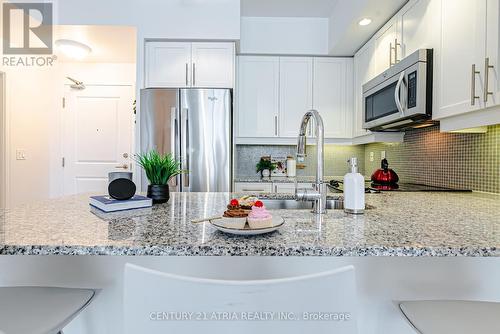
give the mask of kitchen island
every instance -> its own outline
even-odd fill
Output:
[[[149,209],[105,214],[88,206],[88,195],[72,196],[23,206],[0,212],[0,286],[24,285],[101,288],[102,292],[92,305],[65,329],[65,334],[123,334],[122,320],[123,270],[126,263],[186,276],[239,280],[265,279],[309,274],[349,265],[355,266],[359,305],[359,334],[414,334],[412,330],[400,316],[392,300],[433,299],[463,299],[500,301],[500,196],[475,193],[413,193],[393,192],[367,195],[368,210],[361,216],[346,215],[342,210],[332,210],[319,218],[306,210],[278,210],[272,212],[285,218],[286,222],[280,230],[267,235],[248,237],[226,235],[212,227],[209,223],[193,224],[192,219],[220,215],[233,194],[224,193],[173,193],[169,202]],[[291,195],[267,194],[267,198],[286,197]]]
[[[282,216],[285,220],[284,226],[278,231],[266,235],[249,237],[227,235],[218,231],[208,223],[194,224],[190,220],[206,217],[220,216],[231,198],[238,195],[226,193],[173,193],[169,202],[152,208],[106,214],[88,206],[88,195],[72,196],[23,206],[0,212],[0,255],[103,255],[228,256],[500,256],[500,196],[475,193],[446,193],[418,192],[412,193],[388,192],[367,195],[367,202],[371,208],[363,215],[349,215],[340,210],[330,210],[327,215],[317,216],[306,210],[274,210],[272,214]],[[281,195],[262,195],[273,197]]]

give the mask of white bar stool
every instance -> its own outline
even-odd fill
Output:
[[[99,290],[87,289],[59,288],[49,287],[0,287],[0,334],[53,334],[62,333],[62,329],[87,306],[90,304]]]
[[[200,333],[207,334],[236,333],[240,334],[271,333],[301,334],[305,333],[326,334],[357,334],[355,274],[352,265],[330,271],[295,277],[259,280],[220,280],[174,275],[128,264],[125,268],[124,297],[124,314],[125,334],[147,333],[152,334],[163,334],[167,333],[184,334]]]
[[[494,302],[468,301],[437,300],[431,301],[406,301],[398,302],[399,309],[407,320],[417,333],[424,334],[442,334],[446,333],[461,334],[489,334],[500,333],[500,303]]]

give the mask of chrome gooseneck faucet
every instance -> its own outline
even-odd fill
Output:
[[[309,189],[303,188],[299,189],[296,181],[295,188],[296,201],[313,201],[313,207],[312,212],[318,214],[326,213],[327,193],[327,186],[324,182],[324,127],[322,118],[318,111],[314,110],[309,110],[303,117],[300,126],[297,148],[297,162],[303,162],[306,155],[306,137],[307,127],[311,118],[314,119],[316,134],[316,143],[317,157],[316,176],[313,189]]]

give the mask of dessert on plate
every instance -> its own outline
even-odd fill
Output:
[[[257,229],[273,227],[273,221],[271,213],[266,209],[262,201],[257,200],[252,207],[251,211],[248,215],[248,223],[251,229]]]
[[[253,196],[245,195],[247,196],[244,196],[239,199],[239,203],[242,209],[247,210],[250,212],[252,208],[252,207],[258,199],[257,197]]]
[[[243,229],[246,223],[248,215],[248,210],[244,210],[237,199],[232,199],[227,207],[227,210],[225,211],[221,220],[222,225],[228,228]]]

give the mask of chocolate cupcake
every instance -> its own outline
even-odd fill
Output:
[[[227,207],[227,210],[223,213],[222,223],[225,227],[229,228],[242,229],[244,228],[247,220],[248,214],[248,210],[244,210],[239,204],[237,199],[233,199]]]

